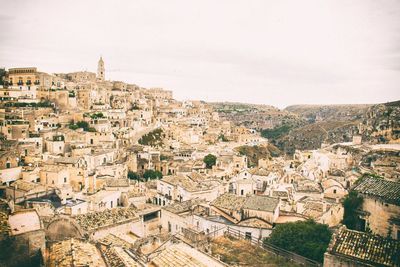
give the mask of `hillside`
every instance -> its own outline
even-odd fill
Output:
[[[225,103],[211,103],[215,110],[219,112],[221,118],[232,121],[237,125],[241,125],[259,130],[262,136],[266,138],[280,150],[286,154],[290,154],[294,153],[295,149],[316,149],[320,147],[322,143],[327,143],[348,142],[352,140],[352,135],[361,134],[364,141],[369,141],[373,143],[379,143],[398,142],[400,135],[400,101],[393,102],[371,105],[366,104],[362,105],[296,105],[290,106],[282,110],[270,106],[223,102]]]
[[[290,125],[294,127],[305,125],[306,121],[298,115],[288,111],[282,110],[272,106],[229,102],[217,102],[213,103],[207,103],[210,105],[217,111],[222,119],[231,121],[237,125],[242,125],[246,127],[259,130],[266,129],[270,129],[284,125]]]
[[[279,138],[270,140],[275,145],[286,154],[293,154],[296,149],[305,150],[320,148],[322,143],[330,143],[347,142],[352,141],[352,136],[358,133],[358,121],[348,122],[350,121],[326,121],[324,122],[320,122],[312,123],[308,125],[291,130],[287,135]]]
[[[277,157],[282,155],[282,153],[278,148],[271,144],[268,144],[268,146],[246,146],[248,145],[238,147],[234,149],[237,151],[242,155],[246,155],[248,159],[248,166],[251,167],[256,166],[258,163],[259,159],[263,159],[268,158]]]
[[[351,121],[360,119],[364,116],[366,112],[372,105],[364,104],[358,105],[295,105],[286,107],[285,110],[289,112],[294,113],[305,119],[310,122],[315,122],[327,120],[334,121],[334,120],[345,121]]]

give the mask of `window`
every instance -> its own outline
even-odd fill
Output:
[[[9,162],[6,163],[6,168],[11,168],[11,163]]]
[[[251,240],[252,239],[252,235],[251,232],[245,232],[245,239],[247,240]]]
[[[64,177],[64,183],[67,183],[67,179],[68,178]]]
[[[244,191],[245,190],[241,189],[241,195],[244,195]]]
[[[333,193],[336,194],[337,192],[336,188],[335,190],[334,188]]]

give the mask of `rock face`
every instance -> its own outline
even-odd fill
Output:
[[[293,105],[285,108],[286,111],[294,113],[304,118],[309,122],[328,121],[352,121],[361,119],[372,105]]]
[[[259,159],[263,159],[267,158],[276,157],[281,155],[281,151],[273,145],[269,144],[267,145],[269,146],[241,146],[236,148],[236,149],[240,154],[245,155],[248,157],[248,163],[249,167],[256,166],[257,166]]]
[[[214,103],[213,106],[219,113],[221,118],[225,118],[234,122],[238,125],[243,125],[261,130],[268,129],[260,132],[273,144],[283,152],[287,154],[293,154],[296,149],[306,150],[320,148],[322,143],[326,143],[351,142],[354,135],[362,135],[362,140],[374,143],[396,143],[400,142],[400,101],[373,105],[300,105],[290,106],[282,110],[269,106],[240,104],[236,103]]]
[[[261,105],[238,103],[225,102],[221,103],[209,103],[219,114],[220,118],[222,119],[231,121],[237,125],[241,125],[246,127],[260,130],[265,129],[270,129],[284,125],[302,126],[306,124],[306,122],[303,118],[296,114],[285,110],[281,110],[275,107],[266,105]]]
[[[285,136],[277,140],[271,140],[279,148],[287,154],[293,154],[296,149],[305,150],[320,148],[322,143],[330,143],[349,142],[352,140],[352,136],[358,134],[358,122],[353,122],[328,121],[328,122],[313,123],[293,130]]]

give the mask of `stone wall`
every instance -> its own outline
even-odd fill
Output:
[[[351,267],[370,266],[374,266],[372,265],[362,264],[356,261],[343,257],[341,257],[337,255],[333,255],[326,252],[324,255],[324,262],[323,267]]]
[[[140,236],[141,229],[140,225],[142,225],[136,220],[129,220],[129,221],[122,223],[109,226],[100,228],[90,234],[90,239],[95,241],[100,239],[110,234],[112,234],[117,235],[121,233],[125,234],[131,232],[132,232]]]
[[[391,233],[391,238],[396,238],[396,234],[393,230],[393,226],[389,223],[391,218],[395,218],[400,219],[400,207],[392,204],[387,204],[378,199],[373,198],[365,197],[363,203],[363,210],[369,212],[370,214],[367,219],[368,224],[373,233],[386,237]]]
[[[79,228],[71,219],[65,217],[61,217],[54,220],[49,223],[46,229],[46,235],[49,241],[59,241],[71,238],[81,238],[83,237],[83,233]]]

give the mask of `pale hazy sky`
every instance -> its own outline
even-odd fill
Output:
[[[266,1],[203,0],[195,1],[146,0],[106,1],[64,1],[48,0],[44,1],[0,0],[0,66],[10,67],[36,66],[41,72],[69,72],[81,70],[96,71],[98,58],[101,54],[105,61],[107,79],[127,81],[145,87],[161,87],[173,90],[176,99],[200,99],[210,101],[236,101],[269,104],[282,107],[292,104],[309,103],[376,103],[400,99],[400,0],[364,0]]]

